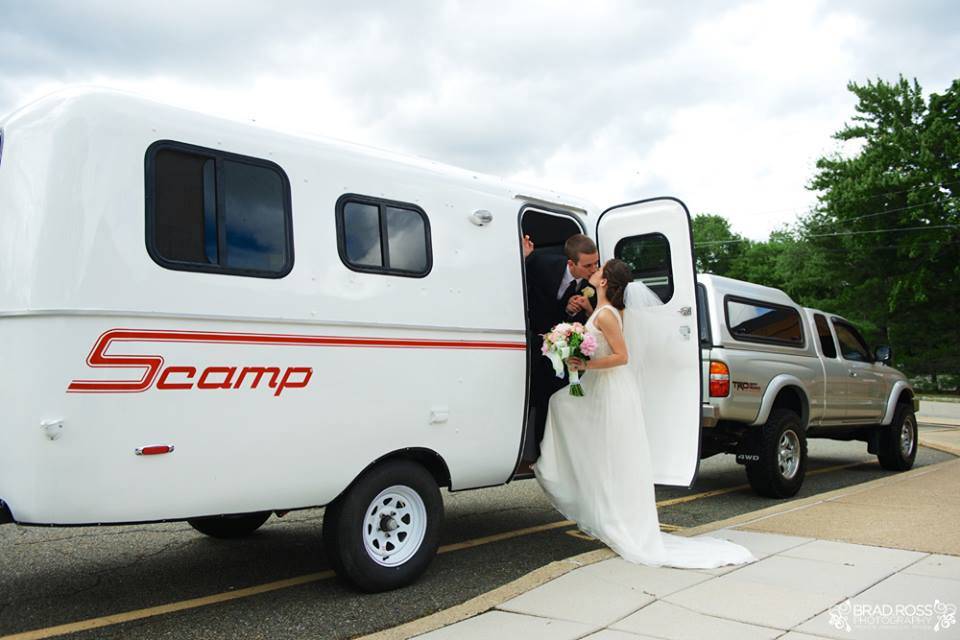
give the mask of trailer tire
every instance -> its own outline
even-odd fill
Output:
[[[271,511],[240,514],[215,516],[191,519],[187,520],[188,524],[199,532],[214,538],[227,539],[244,537],[249,535],[258,529],[269,519]]]
[[[913,466],[917,453],[918,431],[917,422],[912,406],[905,403],[901,403],[896,406],[894,417],[890,425],[883,427],[879,427],[880,431],[879,449],[877,455],[880,465],[885,469],[897,471],[909,470]]]
[[[413,582],[423,574],[435,555],[439,543],[440,525],[443,515],[443,503],[436,480],[421,464],[408,460],[390,460],[376,466],[362,475],[345,492],[326,508],[323,525],[324,548],[328,560],[340,578],[365,592],[381,592],[405,586]]]
[[[759,460],[746,465],[746,471],[749,482],[754,491],[761,496],[776,498],[787,498],[796,495],[804,480],[807,462],[807,442],[800,418],[794,411],[778,408],[772,411],[768,420],[762,427],[759,435],[756,449],[759,455]]]

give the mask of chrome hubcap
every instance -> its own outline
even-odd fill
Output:
[[[900,439],[901,452],[905,458],[908,458],[912,452],[914,444],[913,425],[913,419],[909,417],[905,419],[901,428]]]
[[[426,506],[417,492],[407,486],[395,485],[384,490],[373,499],[367,509],[363,524],[363,537],[365,549],[372,560],[381,566],[393,567],[401,565],[414,556],[421,546],[426,533],[427,517]]]
[[[788,430],[783,433],[779,441],[778,454],[778,460],[780,473],[782,477],[789,480],[793,478],[798,471],[800,460],[800,445],[799,438],[794,431]]]

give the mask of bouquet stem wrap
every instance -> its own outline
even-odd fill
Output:
[[[580,382],[579,371],[575,370],[570,370],[569,375],[570,385],[570,394],[577,397],[584,397],[584,392]]]

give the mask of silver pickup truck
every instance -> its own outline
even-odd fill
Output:
[[[904,470],[912,468],[917,448],[916,400],[911,386],[902,373],[891,367],[891,348],[882,345],[872,352],[856,328],[840,316],[799,306],[781,290],[703,273],[698,276],[698,306],[700,318],[703,372],[701,459],[720,453],[732,453],[745,468],[751,487],[761,495],[778,498],[794,496],[802,486],[807,464],[807,439],[863,440],[885,469]]]

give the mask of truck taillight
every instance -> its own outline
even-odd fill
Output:
[[[710,375],[709,388],[711,397],[725,397],[729,395],[730,387],[730,377],[729,370],[726,364],[716,361],[711,361],[710,366]]]

